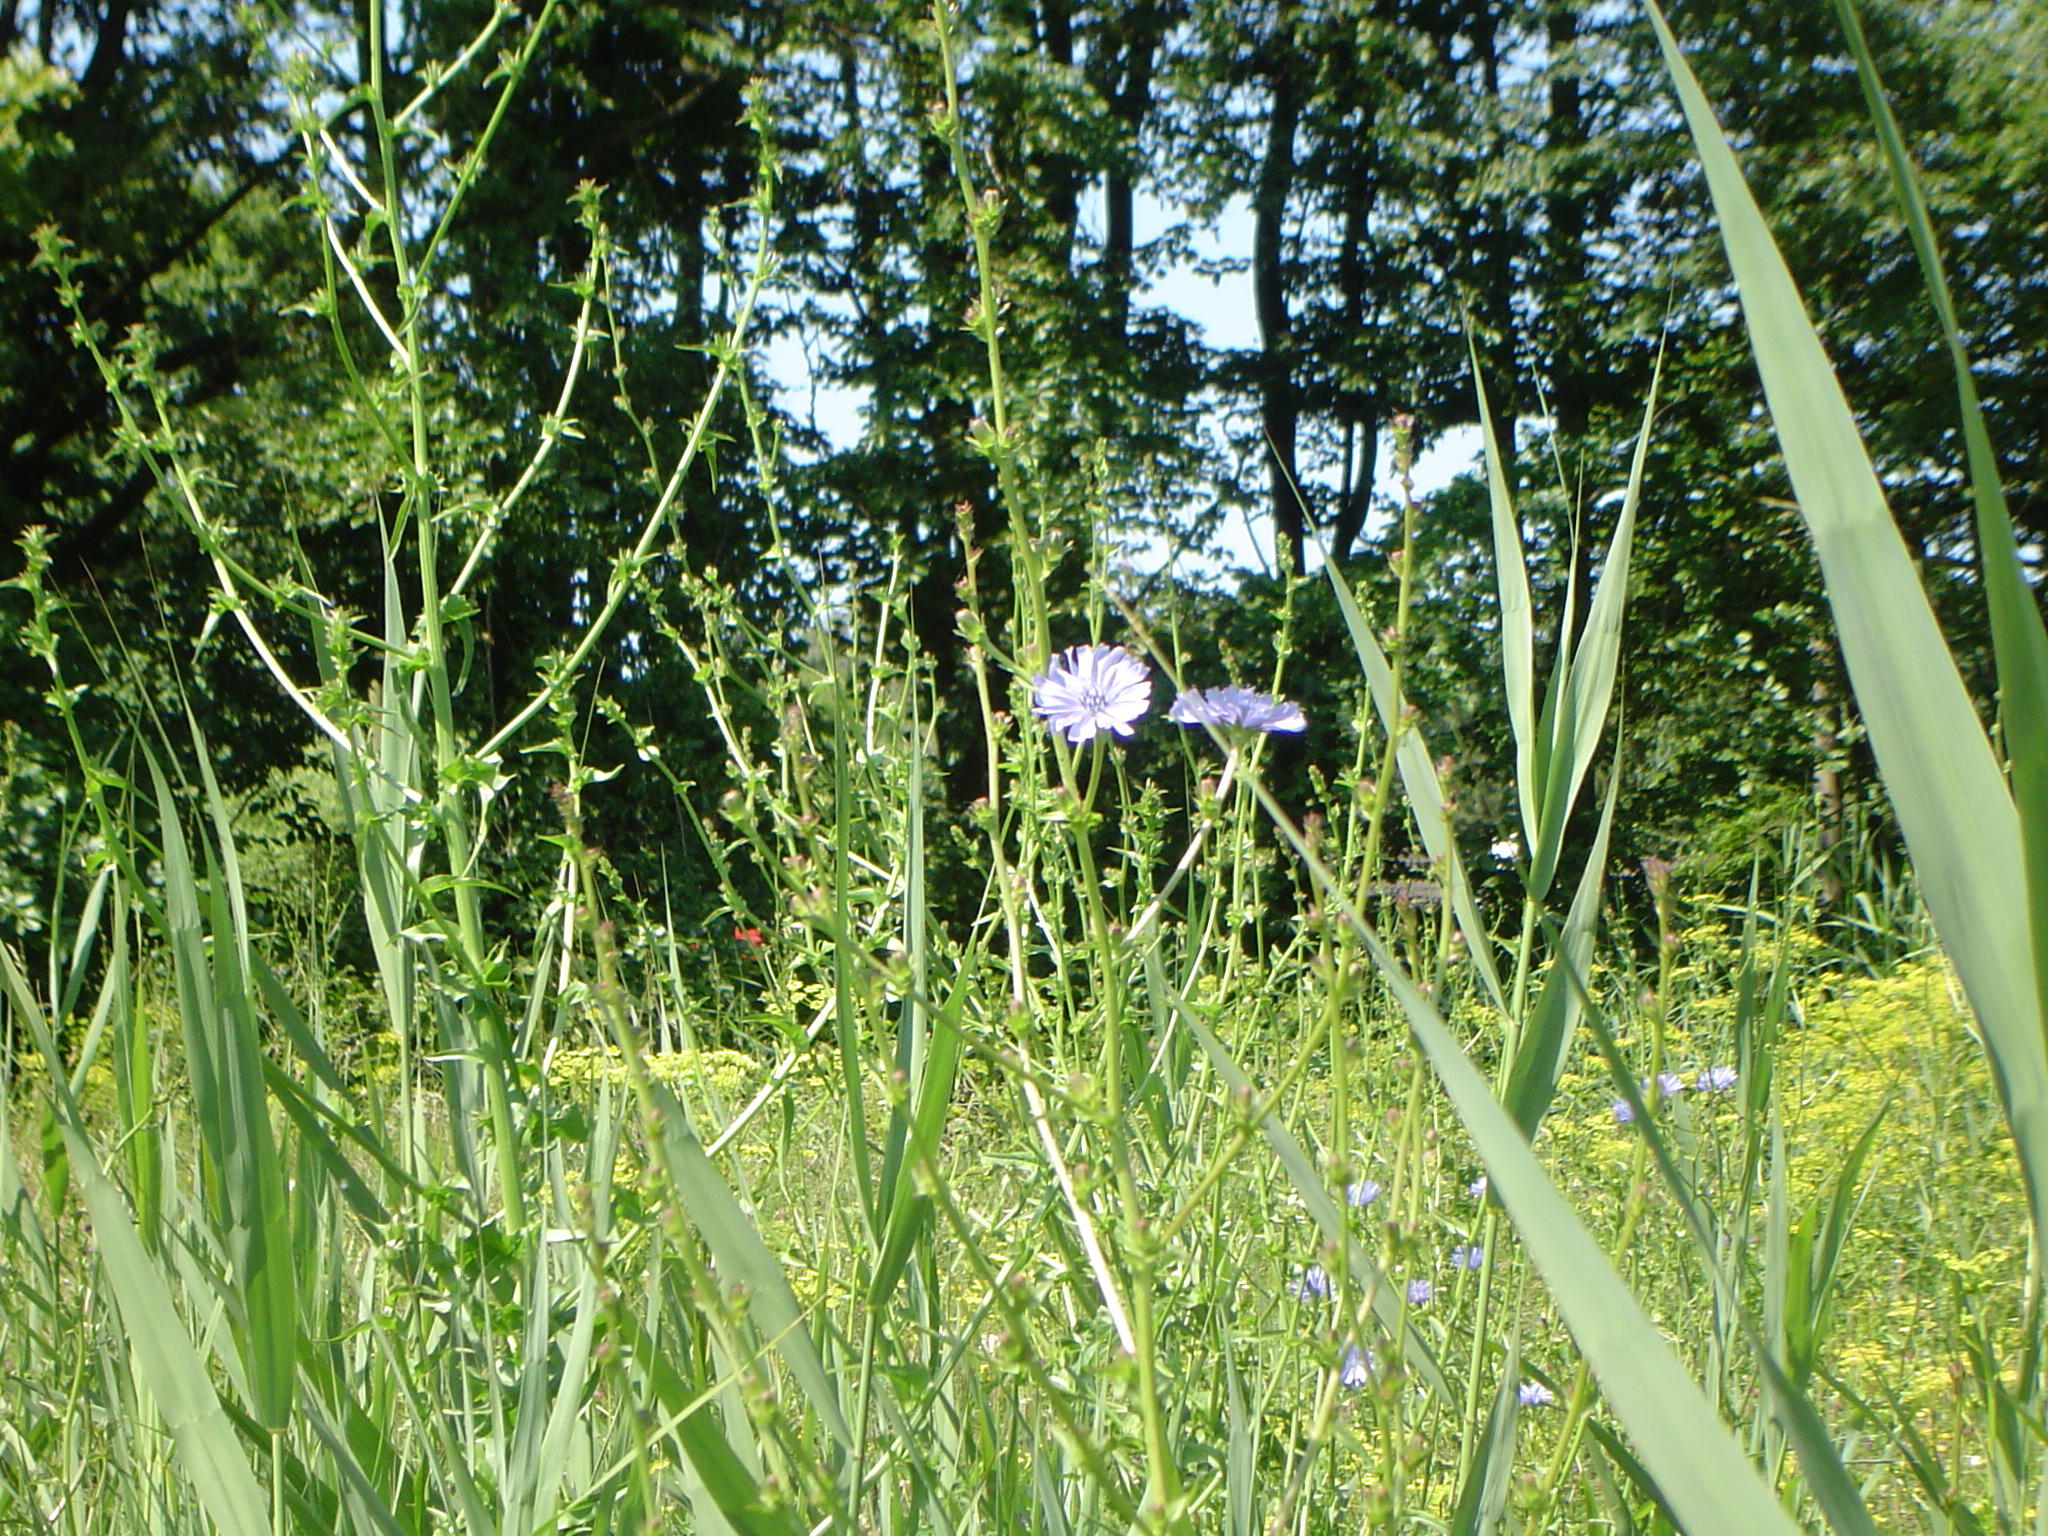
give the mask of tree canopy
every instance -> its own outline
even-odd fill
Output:
[[[363,148],[365,113],[416,101],[435,148],[404,174],[422,189],[475,179],[438,256],[426,345],[437,366],[431,430],[467,479],[437,487],[442,516],[508,487],[557,409],[582,277],[603,244],[599,332],[565,446],[508,527],[464,623],[466,712],[495,720],[579,625],[628,527],[621,494],[673,455],[708,378],[707,338],[731,317],[747,228],[737,209],[764,157],[775,178],[772,283],[745,394],[727,406],[651,585],[603,646],[613,711],[592,738],[626,768],[603,813],[618,847],[683,849],[669,793],[632,751],[636,730],[683,780],[717,772],[692,669],[660,635],[693,622],[663,591],[715,571],[761,625],[781,624],[789,597],[770,547],[852,591],[899,571],[943,693],[963,690],[953,596],[974,543],[999,567],[1005,538],[997,488],[972,438],[984,393],[967,216],[931,114],[941,86],[928,12],[897,0],[571,3],[389,0],[376,61],[366,4],[171,5],[145,0],[7,0],[0,13],[0,509],[9,548],[42,527],[98,725],[112,736],[183,695],[208,700],[228,780],[246,787],[301,758],[307,734],[213,608],[203,552],[131,445],[73,323],[146,351],[241,560],[279,579],[318,568],[330,593],[373,611],[382,533],[399,511],[398,466],[350,392],[347,327],[315,304],[326,259],[303,137]],[[981,1],[963,9],[966,137],[999,206],[1005,342],[1035,494],[1081,529],[1096,506],[1131,535],[1199,547],[1248,510],[1266,521],[1281,576],[1311,566],[1310,534],[1382,597],[1398,532],[1374,486],[1393,417],[1411,416],[1424,443],[1478,418],[1473,360],[1505,432],[1549,614],[1592,579],[1657,360],[1665,369],[1638,544],[1626,690],[1624,806],[1644,852],[1706,837],[1712,826],[1863,774],[1812,565],[1768,431],[1721,255],[1648,28],[1635,9],[1562,0]],[[1932,385],[1946,362],[1830,10],[1690,0],[1673,13],[1834,352],[1904,531],[1939,602],[1975,588],[1957,423]],[[2039,7],[1881,0],[1862,15],[1928,187],[2018,522],[2034,550],[2048,535],[2048,278],[2048,41]],[[1468,478],[1432,496],[1417,533],[1423,642],[1414,689],[1459,757],[1474,837],[1506,772],[1503,743],[1473,734],[1493,668],[1484,490]],[[26,923],[76,794],[40,660],[10,648],[0,669],[10,807],[2,923]],[[1131,582],[1143,605],[1182,613],[1188,642],[1245,668],[1268,665],[1281,606],[1302,634],[1338,622],[1317,590],[1213,575]],[[1222,349],[1157,294],[1228,223],[1251,229],[1244,257],[1206,263],[1258,341]],[[802,353],[813,381],[859,402],[859,437],[835,438],[766,360]],[[491,60],[544,25],[537,58],[482,160]],[[957,804],[971,799],[976,746],[963,712],[939,723]],[[81,310],[63,307],[38,232],[70,242]],[[1056,572],[1053,601],[1079,604],[1096,554],[1077,545]],[[1945,611],[1967,658],[1974,600]]]

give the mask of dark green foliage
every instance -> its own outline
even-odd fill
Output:
[[[1038,2],[968,7],[967,144],[1001,202],[1006,367],[1040,523],[1074,538],[1048,583],[1063,642],[1085,632],[1087,528],[1201,543],[1246,508],[1270,515],[1286,556],[1314,528],[1385,620],[1394,535],[1371,487],[1390,415],[1412,412],[1423,441],[1475,418],[1467,328],[1508,428],[1540,612],[1589,589],[1660,334],[1668,368],[1636,541],[1616,851],[1733,855],[1815,790],[1827,820],[1874,789],[1701,196],[1646,29],[1630,14],[1574,4]],[[784,267],[756,334],[864,408],[855,440],[786,394],[762,441],[780,446],[781,537],[798,566],[855,591],[899,575],[941,695],[936,887],[948,890],[943,824],[979,794],[985,768],[954,616],[970,540],[991,614],[1002,616],[1011,553],[988,462],[968,439],[988,400],[966,224],[928,109],[940,93],[927,12],[913,4],[633,3],[565,7],[436,260],[446,296],[427,312],[443,508],[504,491],[557,402],[591,230],[576,193],[592,183],[615,256],[569,440],[514,520],[456,633],[459,721],[500,720],[579,624],[706,384],[705,339],[728,318],[757,144],[744,119],[750,80],[779,178],[774,244]],[[305,732],[226,626],[208,626],[203,561],[173,508],[115,439],[101,379],[76,347],[31,233],[51,222],[78,248],[85,311],[110,344],[139,322],[242,559],[273,579],[316,568],[330,597],[367,613],[380,607],[381,535],[400,505],[396,463],[353,404],[324,319],[303,310],[320,260],[284,100],[295,80],[345,145],[362,146],[369,37],[356,6],[220,12],[108,3],[5,10],[0,96],[1,532],[51,527],[52,589],[71,603],[70,672],[95,690],[78,718],[107,739],[180,689],[204,700],[230,795],[300,761]],[[1899,517],[1971,677],[1988,693],[1954,417],[1934,388],[1943,352],[1832,15],[1716,2],[1677,17],[1832,345]],[[1929,194],[2022,535],[2048,535],[2041,481],[2044,102],[2037,21],[2001,8],[1892,0],[1865,20]],[[590,812],[629,895],[695,902],[683,926],[715,921],[717,885],[692,826],[725,785],[696,679],[660,633],[696,623],[679,581],[714,571],[764,631],[789,633],[790,574],[774,562],[753,437],[735,396],[650,574],[599,654],[608,710],[583,719],[592,759],[622,770]],[[1484,491],[1462,481],[1431,497],[1420,522],[1411,691],[1456,770],[1457,814],[1470,848],[1491,841],[1511,779],[1498,708]],[[1280,588],[1254,577],[1225,592],[1134,588],[1150,616],[1178,601],[1189,658],[1252,681],[1264,673]],[[41,662],[9,651],[0,680],[18,806],[71,804]],[[1246,256],[1221,262],[1223,301],[1256,315],[1257,345],[1216,351],[1148,286],[1248,222]],[[402,106],[490,15],[472,1],[391,7],[386,110]],[[1290,599],[1312,747],[1358,706],[1313,660],[1342,636],[1317,586]],[[455,88],[425,106],[444,148],[403,176],[443,188],[484,128],[493,93]],[[525,786],[487,863],[514,890],[545,866],[548,807]],[[3,859],[9,911],[48,894],[59,839],[17,827]],[[275,624],[286,665],[313,675],[302,624]],[[639,757],[650,745],[690,800]]]

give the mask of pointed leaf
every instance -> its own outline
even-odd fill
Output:
[[[1896,810],[1925,902],[1979,1019],[2027,1182],[2037,1235],[2048,1240],[2048,1045],[2035,969],[2020,818],[1892,519],[1840,387],[1789,273],[1700,88],[1654,0],[1650,15],[1705,171],[1779,442],[1827,584],[1844,658],[1878,765]]]
[[[1503,1099],[1524,1135],[1533,1138],[1555,1095],[1583,1009],[1580,991],[1572,979],[1590,974],[1594,934],[1598,922],[1609,842],[1621,775],[1617,769],[1610,777],[1599,827],[1545,979],[1518,1040]]]
[[[1424,733],[1416,722],[1402,722],[1395,760],[1409,807],[1432,863],[1441,869],[1457,921],[1482,982],[1495,1006],[1506,1011],[1505,996],[1492,952],[1492,939],[1477,909],[1450,822],[1434,760]],[[1394,733],[1400,720],[1400,702],[1395,699],[1392,668],[1358,605],[1352,589],[1325,550],[1322,564],[1366,675],[1376,711],[1386,732]]]
[[[1493,534],[1503,660],[1503,682],[1516,749],[1517,795],[1526,847],[1532,851],[1537,847],[1538,821],[1542,803],[1538,778],[1536,709],[1534,699],[1534,627],[1524,551],[1475,345],[1467,336],[1484,445]]]

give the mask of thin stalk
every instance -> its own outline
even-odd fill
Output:
[[[1050,625],[1041,555],[1029,521],[1018,471],[1017,446],[1010,415],[1001,341],[1002,300],[991,238],[1000,219],[1001,205],[997,194],[977,192],[966,148],[948,0],[936,0],[932,8],[941,60],[946,106],[933,125],[948,150],[973,241],[979,294],[972,327],[984,342],[988,359],[990,421],[979,442],[997,470],[998,486],[1010,524],[1017,611],[1028,619],[1022,657],[1030,665],[1051,656]]]

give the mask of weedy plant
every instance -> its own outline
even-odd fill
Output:
[[[770,553],[806,606],[768,633],[708,571],[674,575],[698,621],[670,629],[730,750],[732,787],[712,812],[679,780],[781,1051],[736,1072],[667,932],[621,901],[582,821],[607,774],[577,747],[585,674],[631,594],[644,589],[727,394],[746,414],[767,506],[778,505],[776,443],[745,373],[748,315],[772,273],[767,172],[708,393],[580,632],[509,719],[466,736],[449,645],[506,519],[541,500],[585,383],[617,333],[597,194],[562,390],[508,490],[457,497],[430,423],[442,243],[490,135],[442,176],[406,182],[425,96],[394,111],[373,75],[366,164],[302,111],[307,210],[330,267],[318,302],[398,490],[375,620],[242,559],[137,336],[115,346],[79,317],[137,455],[209,556],[230,619],[329,753],[376,975],[361,1017],[334,1017],[260,933],[201,721],[146,720],[119,763],[82,756],[92,884],[53,912],[46,974],[0,955],[12,1031],[1,1141],[0,1523],[43,1532],[396,1533],[970,1531],[1660,1530],[2023,1531],[2044,1514],[2040,1256],[2047,1174],[2048,643],[2020,569],[1924,211],[1866,55],[1857,58],[1956,362],[1998,652],[2007,764],[1995,756],[1929,615],[1813,330],[1685,63],[1653,10],[1721,219],[1786,458],[1820,552],[1858,700],[1983,1057],[1939,967],[1899,973],[1919,989],[1847,1110],[1811,1111],[1835,1035],[1794,1030],[1803,1001],[1853,1035],[1861,1004],[1830,999],[1794,878],[1723,915],[1689,901],[1670,865],[1648,862],[1656,961],[1638,973],[1627,936],[1600,952],[1618,763],[1609,761],[1592,845],[1566,847],[1610,714],[1653,396],[1597,585],[1568,592],[1545,682],[1507,465],[1488,447],[1505,690],[1516,748],[1518,906],[1495,932],[1464,862],[1427,730],[1404,697],[1410,570],[1391,614],[1369,615],[1326,561],[1367,687],[1317,821],[1296,820],[1263,779],[1274,741],[1302,730],[1285,632],[1256,680],[1189,676],[1167,620],[1122,604],[1100,574],[1076,609],[1047,598],[1056,540],[1004,359],[1000,199],[976,184],[948,9],[931,31],[947,87],[931,128],[952,161],[978,268],[988,387],[974,434],[997,478],[1007,536],[969,554],[958,623],[987,766],[969,824],[980,900],[966,921],[940,922],[932,895],[937,693],[893,573],[862,591],[819,591],[775,534]],[[552,760],[560,862],[530,930],[492,929],[480,871],[515,754]],[[35,537],[21,584],[60,717],[82,707]],[[505,55],[492,131],[544,46],[550,3]],[[462,90],[514,19],[505,6],[426,91]],[[1938,1387],[1886,1378],[1884,1331],[1909,1329]],[[1136,732],[1176,735],[1172,772],[1141,778],[1119,743]],[[1907,1127],[1936,1150],[1935,1167],[1887,1173],[1887,1128]],[[269,628],[303,623],[320,670],[296,677]],[[389,1067],[337,1063],[340,1036],[388,1039]],[[1982,1222],[1946,1208],[1966,1167]],[[53,236],[44,261],[69,297],[71,256]]]

